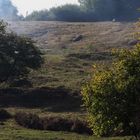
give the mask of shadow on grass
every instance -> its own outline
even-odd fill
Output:
[[[70,58],[76,58],[84,60],[93,61],[107,60],[111,60],[113,56],[111,53],[112,52],[97,52],[93,53],[89,52],[91,53],[87,53],[83,52],[85,53],[80,53],[70,54],[66,57],[69,59]]]
[[[14,88],[2,89],[0,89],[0,107],[16,107],[35,108],[44,108],[52,112],[63,112],[67,111],[72,112],[70,111],[75,112],[80,110],[81,100],[80,96],[78,96],[78,94],[71,93],[71,91],[67,89],[61,88],[63,87],[60,87],[56,88],[43,88],[31,89],[27,90]]]

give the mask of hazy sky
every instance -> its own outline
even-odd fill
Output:
[[[25,17],[27,10],[28,12],[29,13],[30,13],[35,10],[48,9],[54,6],[56,6],[70,3],[74,4],[78,3],[78,0],[12,0],[13,4],[18,8],[19,12],[20,13],[24,15]]]

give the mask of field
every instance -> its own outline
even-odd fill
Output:
[[[21,89],[23,93],[17,96],[18,92],[15,93],[16,89],[9,89],[5,95],[1,94],[0,102],[0,106],[6,109],[12,114],[21,111],[25,112],[29,112],[37,114],[41,117],[48,116],[60,116],[66,118],[70,118],[74,119],[77,118],[82,120],[86,120],[86,110],[82,107],[82,103],[80,94],[81,86],[89,80],[93,69],[93,65],[97,63],[100,67],[104,64],[109,65],[115,57],[111,54],[112,49],[128,48],[132,48],[134,42],[133,35],[135,28],[134,23],[106,22],[84,23],[51,22],[34,22],[10,22],[8,28],[13,31],[20,35],[24,35],[30,37],[34,40],[36,45],[42,51],[45,62],[41,69],[36,71],[32,71],[29,78],[32,83],[32,87],[27,85]],[[92,136],[88,136],[80,135],[74,133],[42,131],[32,130],[23,128],[17,125],[13,120],[8,120],[2,127],[0,124],[0,140],[5,140],[10,138],[12,140],[69,140],[104,140],[108,140],[109,138],[100,138],[96,138]],[[127,137],[125,138],[111,138],[109,140],[119,140],[130,139]]]
[[[50,22],[37,22],[22,22],[10,23],[10,28],[15,31],[19,34],[27,35],[35,40],[37,45],[44,53],[45,60],[45,64],[41,70],[37,73],[33,72],[32,75],[32,81],[35,86],[40,87],[38,86],[56,87],[61,86],[69,89],[75,90],[79,92],[81,86],[89,77],[90,79],[90,74],[92,70],[92,66],[95,62],[99,64],[104,62],[108,62],[113,59],[109,51],[114,48],[118,48],[133,47],[128,43],[132,40],[132,34],[135,30],[135,26],[131,23],[107,22],[84,23]],[[75,40],[80,37],[78,41]]]

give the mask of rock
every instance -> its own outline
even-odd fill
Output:
[[[128,42],[129,47],[130,46],[134,46],[138,43],[140,43],[140,40],[132,40]]]
[[[72,40],[74,42],[81,41],[83,39],[83,35],[79,35],[75,36]]]

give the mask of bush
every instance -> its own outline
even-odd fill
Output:
[[[40,119],[37,115],[33,114],[31,114],[19,112],[20,113],[16,113],[15,118],[16,122],[20,125],[27,128],[36,129],[42,129],[42,127]]]
[[[120,129],[127,132],[131,132],[130,135],[132,134],[136,136],[140,133],[140,107],[139,109],[140,101],[140,44],[138,44],[134,49],[129,50],[125,49],[120,51],[118,55],[118,60],[115,61],[110,68],[102,69],[98,69],[94,68],[94,73],[91,79],[88,84],[84,86],[82,92],[84,103],[86,107],[89,114],[89,119],[90,125],[93,130],[95,135],[101,136],[105,136],[112,135],[116,130],[122,128]]]
[[[4,121],[13,117],[12,116],[10,113],[3,109],[0,109],[0,121]]]
[[[71,129],[72,123],[73,122],[66,119],[55,117],[51,117],[49,118],[45,118],[42,120],[43,128],[44,130],[59,131],[70,131]]]
[[[20,125],[27,128],[42,130],[60,131],[74,132],[82,134],[90,134],[92,133],[90,128],[88,126],[86,122],[83,122],[79,120],[66,119],[59,117],[50,117],[40,118],[36,115],[35,114],[21,113],[16,113],[15,118],[16,122]]]

